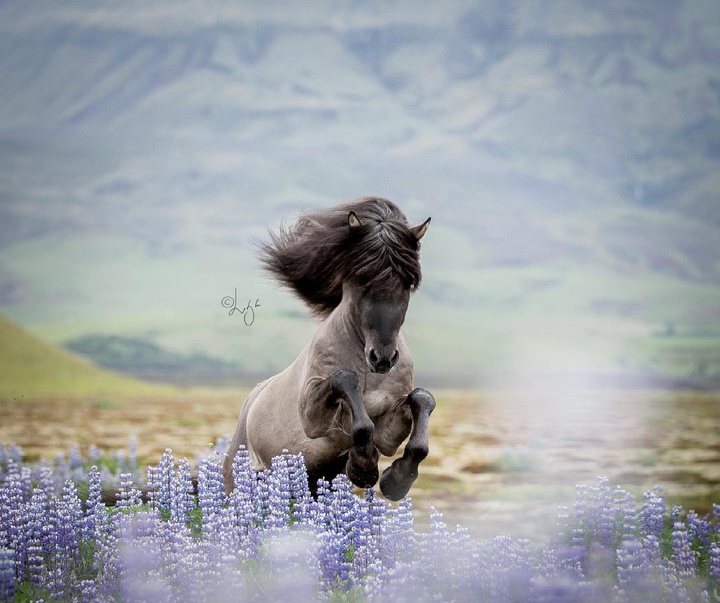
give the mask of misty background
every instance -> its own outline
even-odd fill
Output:
[[[270,2],[9,1],[0,6],[0,313],[48,341],[75,351],[103,366],[153,379],[210,384],[254,382],[288,366],[316,328],[302,304],[262,275],[251,242],[306,209],[329,206],[367,194],[394,200],[415,224],[433,216],[422,247],[423,284],[412,299],[404,332],[414,357],[418,385],[458,388],[532,384],[560,376],[604,384],[717,387],[720,382],[720,7],[716,0],[509,1]],[[236,291],[238,311],[231,315],[221,301]],[[240,312],[250,301],[256,312],[250,325]]]

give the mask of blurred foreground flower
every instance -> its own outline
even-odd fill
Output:
[[[177,462],[169,449],[142,480],[133,461],[103,463],[95,448],[88,463],[74,447],[68,461],[35,465],[24,464],[18,448],[0,448],[0,601],[144,602],[239,601],[317,601],[420,602],[425,601],[560,602],[720,601],[720,547],[717,519],[674,508],[669,513],[658,488],[646,493],[639,508],[630,494],[600,478],[595,486],[578,486],[573,506],[559,510],[559,531],[550,544],[535,547],[528,541],[500,535],[487,542],[474,542],[463,528],[449,530],[440,514],[432,510],[427,533],[416,532],[409,498],[393,506],[368,489],[359,497],[345,476],[339,476],[331,483],[319,482],[316,497],[311,496],[302,456],[284,455],[274,459],[270,471],[253,472],[247,452],[241,449],[234,461],[235,491],[225,495],[220,454],[216,451],[199,463],[196,494],[186,458]],[[117,504],[109,506],[102,499],[103,478],[113,481]]]

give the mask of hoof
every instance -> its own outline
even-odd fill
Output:
[[[360,488],[368,488],[373,486],[377,483],[379,475],[377,464],[379,456],[376,450],[373,458],[368,458],[357,455],[351,449],[346,466],[346,474],[353,484]]]
[[[353,467],[349,462],[346,468],[346,474],[354,485],[360,488],[368,488],[373,486],[377,483],[379,474],[377,467],[369,470],[361,470],[359,471]]]
[[[417,477],[417,472],[407,475],[397,475],[400,473],[395,465],[391,465],[382,474],[379,485],[382,493],[385,497],[392,501],[396,501],[400,500],[406,496]]]

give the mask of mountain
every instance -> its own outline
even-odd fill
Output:
[[[326,206],[369,193],[393,198],[416,223],[432,215],[432,227],[423,245],[424,281],[408,316],[408,337],[415,340],[420,374],[444,382],[475,382],[479,375],[531,365],[654,374],[720,374],[720,361],[714,354],[720,333],[720,13],[714,0],[482,2],[305,2],[301,11],[288,2],[110,3],[5,0],[0,9],[0,311],[57,343],[92,334],[148,339],[181,355],[199,352],[240,364],[247,375],[265,374],[289,363],[314,329],[300,304],[262,278],[249,241],[308,207]],[[235,290],[263,304],[250,328],[226,313],[219,301]]]
[[[78,356],[51,345],[0,315],[0,357],[4,358],[0,366],[0,398],[13,398],[19,400],[41,395],[94,395],[150,393],[161,389],[112,372],[100,369]]]
[[[88,334],[64,343],[64,348],[91,359],[95,364],[118,372],[137,376],[147,380],[170,381],[176,384],[195,384],[204,383],[215,384],[236,381],[243,376],[233,364],[197,352],[189,355],[168,351],[145,339],[122,337],[115,335]]]

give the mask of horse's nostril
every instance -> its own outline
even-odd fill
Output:
[[[375,351],[374,349],[371,349],[369,353],[369,359],[370,363],[374,365],[378,363],[379,359],[379,357]]]
[[[395,366],[397,363],[399,359],[399,352],[400,351],[396,350],[393,355],[390,361],[391,366]]]

